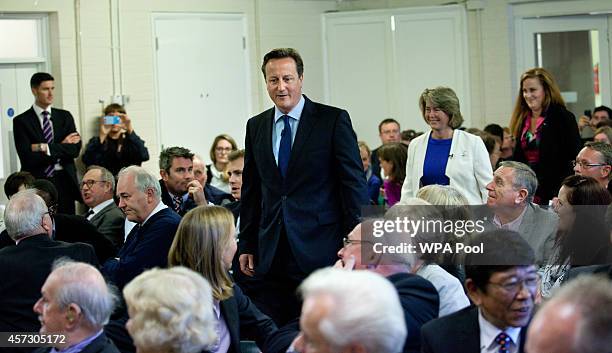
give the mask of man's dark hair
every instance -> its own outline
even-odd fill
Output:
[[[484,131],[489,133],[500,138],[500,143],[503,142],[504,136],[504,131],[502,127],[500,125],[496,124],[488,124],[484,129]]]
[[[240,158],[244,158],[245,154],[245,149],[239,149],[241,150],[236,150],[231,152],[228,156],[228,161],[231,162],[232,162]]]
[[[9,175],[6,180],[4,186],[4,191],[6,196],[10,199],[13,195],[17,193],[22,185],[27,188],[33,183],[35,179],[33,175],[28,172],[23,171],[21,172],[16,172]]]
[[[392,118],[388,118],[381,121],[378,126],[379,133],[381,133],[382,126],[386,124],[393,123],[397,124],[399,128],[400,126],[400,125],[398,121]]]
[[[608,119],[612,119],[612,109],[606,106],[602,105],[595,108],[594,107],[593,114],[599,111],[603,111],[607,112],[608,116]]]
[[[483,253],[470,253],[465,256],[464,260],[466,279],[470,278],[476,287],[486,293],[486,287],[493,273],[498,272],[502,272],[517,266],[527,266],[534,265],[536,260],[534,251],[528,243],[516,232],[502,229],[499,229],[473,235],[468,243],[471,246],[483,244]]]
[[[181,147],[170,147],[165,149],[160,153],[159,162],[159,166],[161,170],[165,170],[169,174],[171,166],[174,158],[184,158],[188,159],[193,160],[194,154],[189,149]]]
[[[47,81],[54,81],[54,77],[48,73],[43,72],[39,72],[34,74],[33,74],[31,78],[30,83],[31,88],[35,88],[39,86],[42,82]]]
[[[47,206],[51,215],[55,214],[57,208],[58,200],[58,193],[56,188],[52,182],[48,180],[44,179],[36,179],[30,186],[31,189],[36,189],[37,191],[36,193],[42,198]]]
[[[266,77],[266,73],[265,69],[266,65],[270,60],[274,59],[291,58],[295,61],[298,77],[302,77],[304,69],[303,61],[299,53],[295,49],[291,48],[276,48],[266,54],[263,59],[263,63],[261,69],[265,79]]]

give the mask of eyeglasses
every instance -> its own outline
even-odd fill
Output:
[[[609,164],[603,163],[589,163],[586,161],[579,161],[573,160],[575,161],[571,161],[571,163],[572,167],[576,167],[576,165],[578,165],[583,169],[587,169],[593,167],[606,166]]]
[[[91,180],[83,180],[80,185],[81,185],[81,188],[85,186],[89,187],[87,188],[92,188],[95,183],[107,183],[107,181]]]
[[[367,243],[372,244],[372,242],[367,240],[361,240],[351,239],[347,237],[344,237],[343,240],[343,244],[345,247],[351,244],[356,244]]]
[[[533,291],[537,286],[540,279],[536,276],[532,276],[534,277],[529,277],[519,280],[504,283],[500,283],[488,282],[488,283],[502,288],[506,293],[516,295],[522,287],[524,285],[529,291]]]

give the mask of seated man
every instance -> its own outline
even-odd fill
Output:
[[[304,298],[300,320],[301,332],[295,342],[295,350],[301,353],[310,351],[315,346],[319,352],[335,351],[342,352],[385,353],[397,353],[404,344],[407,332],[403,313],[397,293],[393,285],[380,275],[367,271],[356,271],[348,272],[339,269],[325,268],[314,272],[298,287]]]
[[[125,213],[128,220],[137,224],[130,232],[123,246],[118,254],[118,258],[110,259],[103,265],[102,273],[121,290],[130,281],[146,269],[156,267],[167,267],[167,255],[181,219],[179,215],[174,212],[161,202],[161,194],[160,183],[142,167],[130,166],[121,170],[118,176],[117,193],[119,200],[119,208]]]
[[[93,248],[87,244],[80,243],[72,244],[52,240],[52,220],[43,199],[33,190],[23,190],[12,196],[5,210],[5,221],[8,233],[16,245],[0,249],[0,332],[37,332],[40,328],[40,323],[32,308],[40,296],[40,289],[51,271],[52,264],[58,257],[66,257],[96,265],[98,264]],[[21,352],[28,352],[32,349],[12,347],[5,350],[0,347],[0,351]]]
[[[511,161],[500,162],[500,167],[494,171],[494,179],[486,186],[488,193],[487,206],[489,206],[494,214],[492,221],[497,228],[512,230],[519,233],[535,251],[537,264],[544,264],[551,255],[558,222],[558,218],[555,213],[541,208],[532,202],[538,183],[535,172],[523,163]]]
[[[117,252],[124,243],[124,233],[123,229],[125,216],[117,206],[113,199],[115,184],[115,180],[113,174],[104,167],[92,165],[87,170],[81,183],[81,193],[84,203],[89,207],[89,211],[85,215],[88,221],[96,227],[101,234],[111,241]]]
[[[38,315],[41,323],[40,334],[62,335],[63,339],[56,341],[52,346],[38,349],[34,353],[42,353],[64,351],[119,353],[113,342],[108,339],[102,329],[112,313],[117,297],[109,288],[99,271],[94,267],[88,264],[60,259],[54,263],[52,272],[47,278],[41,290],[41,297],[34,306],[34,310]]]
[[[80,242],[89,244],[93,247],[98,258],[99,263],[103,263],[108,259],[115,256],[116,251],[112,245],[111,241],[106,238],[89,222],[81,216],[56,213],[58,200],[57,191],[54,186],[50,181],[43,179],[38,179],[33,182],[31,188],[36,190],[37,194],[42,197],[46,204],[53,222],[52,239],[65,242],[72,243]]]
[[[4,185],[4,191],[8,200],[13,195],[20,191],[27,189],[35,179],[30,172],[16,172],[9,175],[6,179]],[[1,249],[7,246],[11,246],[15,245],[14,241],[10,237],[6,231],[5,227],[3,225],[0,235],[0,249]]]
[[[206,205],[209,201],[213,204],[220,205],[224,199],[230,199],[231,196],[213,187],[206,189],[198,180],[194,178],[193,160],[194,154],[185,148],[179,147],[170,147],[161,152],[159,160],[160,173],[161,177],[160,182],[162,202],[180,215],[183,215],[190,210],[200,205]]]
[[[602,142],[587,142],[582,150],[578,154],[574,163],[574,171],[576,175],[588,176],[595,179],[605,188],[610,191],[610,184],[609,182],[612,177],[612,145]]]
[[[424,325],[421,330],[422,340],[422,352],[429,353],[517,352],[524,353],[526,327],[531,319],[538,282],[534,252],[527,242],[516,232],[500,229],[495,231],[472,235],[469,242],[469,246],[482,246],[483,253],[468,253],[465,258],[466,286],[468,294],[474,305],[447,316],[432,321]]]
[[[581,276],[561,288],[536,314],[529,328],[526,347],[529,353],[590,353],[609,352],[612,344],[612,295],[612,283],[598,276]]]

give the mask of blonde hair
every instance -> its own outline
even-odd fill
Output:
[[[233,283],[223,262],[223,253],[228,247],[233,236],[234,220],[232,213],[224,207],[216,206],[199,206],[188,212],[181,220],[168,255],[168,266],[184,266],[201,274],[209,281],[212,288],[213,297],[220,301],[230,298],[233,294]]]
[[[560,90],[553,77],[552,74],[543,68],[534,68],[527,71],[521,75],[519,90],[510,122],[510,130],[513,136],[517,137],[519,134],[525,118],[531,111],[524,99],[522,91],[524,80],[529,79],[536,78],[542,86],[545,93],[542,109],[543,113],[552,105],[559,105],[565,107],[565,103],[561,95]]]
[[[214,329],[216,322],[213,312],[213,304],[210,286],[202,276],[184,267],[175,267],[170,269],[152,269],[144,272],[126,285],[123,292],[130,314],[130,323],[128,330],[136,346],[145,351],[154,349],[174,353],[195,353],[207,348],[214,343],[217,337]]]

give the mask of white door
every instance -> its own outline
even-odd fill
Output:
[[[240,146],[244,140],[245,126],[251,113],[250,84],[250,77],[245,39],[246,21],[243,14],[156,14],[153,21],[154,31],[157,49],[155,53],[156,74],[157,110],[160,140],[163,147],[180,146],[191,149],[208,161],[208,152],[215,136],[224,133],[234,137]]]
[[[14,143],[12,125],[13,118],[30,108],[34,100],[29,84],[30,79],[33,74],[37,72],[38,64],[0,64],[0,153],[0,179],[6,178],[11,173],[19,170],[20,166]]]
[[[523,72],[534,67],[542,67],[550,71],[555,78],[569,109],[578,117],[586,111],[603,104],[609,106],[611,102],[610,95],[610,58],[608,40],[608,15],[590,16],[577,16],[547,17],[520,19],[517,23],[516,35],[517,43],[517,77]]]

